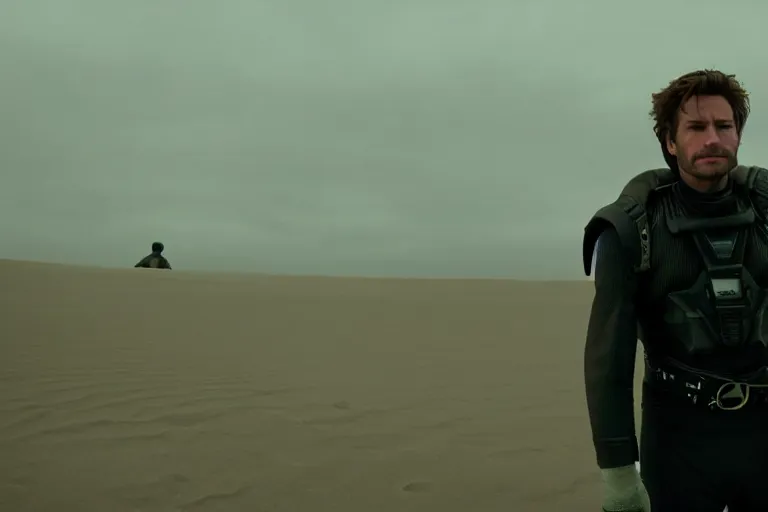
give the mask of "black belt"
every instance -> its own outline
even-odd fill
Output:
[[[654,388],[675,394],[689,401],[695,405],[727,411],[736,411],[746,407],[759,406],[768,407],[768,366],[750,375],[737,378],[729,378],[689,367],[672,360],[666,360],[660,364],[651,364],[646,357],[645,381]]]

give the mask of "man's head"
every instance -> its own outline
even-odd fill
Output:
[[[154,242],[152,245],[152,252],[155,253],[162,253],[164,249],[164,245],[160,242]]]
[[[678,173],[685,182],[701,190],[718,188],[732,168],[737,165],[737,156],[742,132],[750,111],[749,95],[734,77],[715,70],[701,70],[686,74],[672,81],[666,88],[652,95],[652,105],[651,116],[655,122],[654,130],[660,143],[664,158],[670,169]]]

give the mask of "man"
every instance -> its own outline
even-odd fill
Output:
[[[172,269],[167,259],[162,254],[165,246],[160,242],[154,242],[152,245],[152,253],[144,258],[135,265],[135,268],[143,268]]]
[[[584,271],[589,274],[596,243],[595,291],[585,349],[585,385],[594,444],[604,486],[603,511],[704,512],[747,512],[768,511],[768,318],[765,313],[768,294],[768,170],[737,165],[737,153],[750,109],[748,94],[734,77],[712,69],[684,74],[652,97],[654,129],[668,168],[644,172],[629,182],[616,202],[599,210],[584,230]],[[645,362],[639,454],[634,426],[633,383],[637,338],[643,343]],[[642,479],[635,466],[639,457]]]

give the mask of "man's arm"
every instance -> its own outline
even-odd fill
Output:
[[[637,344],[637,319],[635,311],[634,299],[637,286],[637,278],[627,258],[617,231],[612,226],[603,232],[599,239],[595,269],[595,293],[588,328],[584,359],[585,381],[588,408],[598,465],[603,469],[632,465],[639,458],[634,421],[634,402],[633,385]]]

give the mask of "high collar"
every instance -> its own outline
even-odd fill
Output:
[[[705,216],[722,216],[735,213],[737,209],[737,199],[736,195],[733,191],[733,181],[729,178],[725,187],[717,192],[701,192],[694,189],[689,186],[682,180],[677,181],[674,186],[675,194],[678,198],[686,210],[693,214]]]

